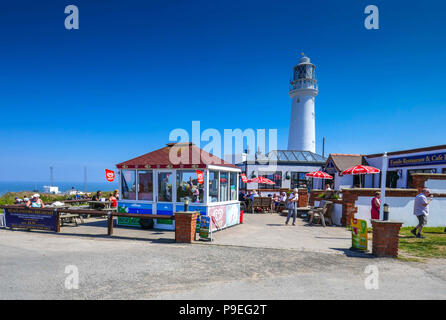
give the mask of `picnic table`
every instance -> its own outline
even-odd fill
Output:
[[[111,208],[112,202],[113,201],[88,201],[90,209],[102,210],[106,210],[108,211],[112,210],[113,211],[117,209],[115,208]]]

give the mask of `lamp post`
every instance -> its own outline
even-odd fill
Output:
[[[189,203],[189,199],[187,196],[184,200],[184,211],[186,212],[188,211]]]
[[[388,221],[389,217],[389,206],[386,202],[383,206],[383,221]]]
[[[385,187],[386,189],[386,179],[387,173],[388,159],[387,152],[385,152],[382,159],[381,178],[381,203],[385,204],[386,202]],[[380,207],[380,219],[383,220],[384,216],[384,207],[382,204]]]

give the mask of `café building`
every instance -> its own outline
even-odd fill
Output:
[[[446,145],[435,146],[405,150],[388,152],[388,166],[386,176],[386,188],[413,188],[412,183],[412,174],[417,173],[431,173],[446,174]],[[362,187],[367,188],[380,188],[381,184],[381,177],[382,173],[365,175],[342,175],[342,171],[358,164],[368,165],[382,170],[383,159],[384,153],[366,155],[354,154],[330,154],[324,166],[323,170],[334,177],[333,184],[335,190],[340,190],[344,188]]]
[[[265,155],[256,154],[252,161],[247,154],[242,155],[242,160],[235,165],[246,175],[247,179],[251,179],[262,176],[273,181],[275,185],[259,184],[250,182],[246,184],[240,181],[240,188],[250,190],[260,190],[262,195],[277,193],[282,189],[307,188],[317,187],[321,183],[305,176],[307,173],[320,170],[326,161],[326,158],[318,154],[308,151],[274,150]]]
[[[392,188],[412,188],[412,173],[435,173],[442,174],[446,173],[446,145],[439,145],[428,147],[390,152],[387,153],[388,157],[388,166],[386,180],[387,187]],[[382,169],[382,163],[383,153],[366,155],[365,157],[366,161],[372,166],[377,168]],[[380,182],[381,174],[376,174],[366,178],[366,187],[379,188],[380,186]]]

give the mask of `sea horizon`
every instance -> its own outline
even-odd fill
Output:
[[[51,182],[47,181],[0,181],[0,197],[9,192],[38,192],[43,193],[43,186],[49,186]],[[87,182],[86,189],[87,192],[95,192],[99,190],[104,191],[110,191],[116,189],[118,189],[118,185],[117,181],[111,182],[95,182]],[[84,182],[62,181],[56,181],[58,182],[53,182],[53,186],[59,187],[59,192],[65,192],[74,189],[84,192]]]

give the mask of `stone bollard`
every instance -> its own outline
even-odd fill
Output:
[[[376,220],[371,220],[373,231],[372,254],[378,257],[398,257],[398,250],[399,232],[403,222],[386,221]]]
[[[175,236],[176,242],[185,243],[191,243],[194,241],[196,234],[196,225],[197,219],[199,212],[175,212]]]

